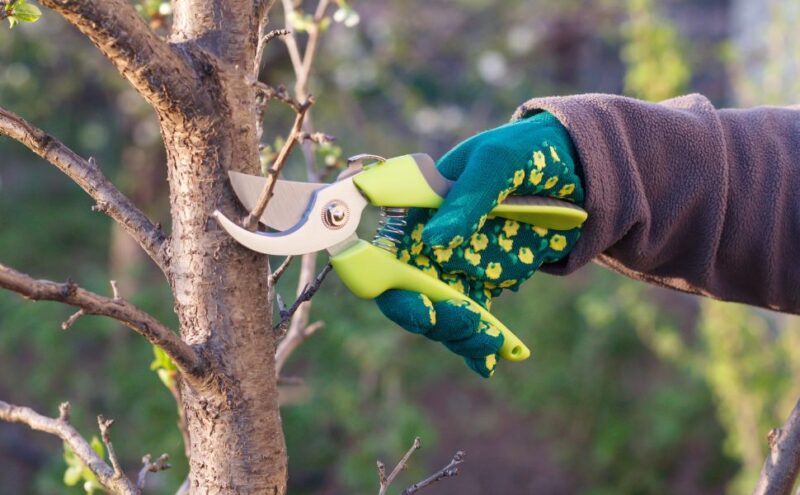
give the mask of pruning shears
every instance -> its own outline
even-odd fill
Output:
[[[482,318],[503,332],[504,342],[498,354],[507,361],[520,361],[529,357],[531,351],[513,332],[487,310],[456,289],[418,269],[397,259],[395,253],[405,222],[405,212],[409,207],[438,208],[454,183],[439,173],[432,158],[420,153],[386,159],[373,155],[361,155],[351,158],[349,167],[331,184],[277,180],[272,197],[259,222],[274,230],[270,232],[253,232],[239,226],[217,210],[214,215],[223,228],[238,242],[251,250],[270,255],[297,255],[324,250],[328,251],[333,268],[347,287],[358,297],[372,299],[390,289],[401,289],[423,293],[435,302],[446,300],[465,300],[480,312]],[[587,212],[575,205],[564,201],[536,196],[510,196],[490,212],[490,216],[501,217],[548,228],[564,230],[580,226],[587,217]],[[239,201],[250,211],[255,206],[267,179],[231,171],[228,176]],[[355,233],[366,205],[381,206],[383,228],[371,243],[359,238]]]

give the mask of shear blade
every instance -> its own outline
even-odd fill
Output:
[[[217,210],[214,214],[221,226],[239,243],[250,249],[261,253],[275,255],[298,255],[323,250],[336,246],[353,238],[367,202],[351,179],[346,179],[318,189],[313,193],[298,222],[284,231],[271,233],[252,232],[239,226]],[[326,220],[326,209],[335,204],[338,211],[346,210],[345,220],[332,227]]]
[[[281,231],[289,229],[298,223],[302,218],[310,202],[314,192],[326,186],[324,183],[303,182],[283,180],[277,180],[273,190],[273,195],[260,219],[261,223],[271,228]],[[252,211],[255,206],[267,180],[263,177],[230,171],[229,178],[237,197],[245,208]]]

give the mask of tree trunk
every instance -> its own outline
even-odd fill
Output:
[[[182,384],[183,404],[191,446],[189,481],[192,493],[235,493],[284,494],[287,476],[286,450],[280,420],[274,361],[276,338],[271,326],[271,302],[268,296],[268,258],[241,247],[218,226],[211,215],[215,208],[236,219],[245,215],[228,185],[227,170],[232,169],[258,174],[258,144],[256,135],[254,93],[246,79],[252,74],[258,29],[259,2],[236,0],[175,0],[172,42],[186,45],[186,53],[203,81],[204,94],[197,94],[198,105],[180,116],[161,114],[161,127],[167,153],[172,223],[172,235],[169,273],[183,340],[201,350],[208,366],[203,380],[185,380]]]

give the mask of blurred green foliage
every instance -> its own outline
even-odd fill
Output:
[[[305,378],[305,385],[287,386],[283,416],[289,452],[291,493],[369,493],[376,488],[375,459],[393,464],[418,435],[425,445],[399,483],[412,482],[441,466],[458,449],[468,450],[461,476],[437,486],[438,493],[742,493],[749,490],[764,454],[766,432],[784,417],[799,391],[792,382],[800,370],[796,319],[646,287],[592,266],[567,278],[538,275],[518,293],[499,299],[494,310],[534,350],[531,362],[503,364],[488,383],[466,373],[457,357],[388,323],[371,303],[356,299],[332,276],[315,300],[311,318],[327,324],[295,353],[285,373]],[[726,97],[706,82],[724,66],[716,57],[720,41],[670,22],[670,8],[714,9],[720,2],[656,2],[643,0],[583,2],[576,0],[436,0],[425,2],[338,2],[340,12],[325,34],[311,89],[318,101],[313,110],[316,128],[339,139],[319,152],[318,160],[335,168],[345,155],[366,152],[390,155],[422,150],[439,155],[460,139],[505,121],[517,104],[532,96],[589,91],[623,92],[656,101],[686,90],[700,90],[719,103]],[[0,291],[0,398],[54,414],[63,399],[73,402],[73,422],[88,438],[96,433],[95,414],[117,419],[111,436],[127,470],[134,473],[144,452],[171,454],[173,468],[150,478],[150,493],[173,493],[187,473],[174,401],[169,391],[171,369],[146,342],[110,321],[85,316],[68,333],[57,330],[71,309],[52,303],[31,303]],[[0,103],[48,130],[85,156],[92,155],[127,190],[159,183],[124,170],[132,151],[159,148],[155,118],[94,49],[56,17],[45,11],[45,21],[0,33]],[[2,139],[0,149],[0,260],[36,276],[77,282],[100,293],[108,293],[111,222],[90,210],[91,201],[67,179],[19,146]],[[63,493],[65,469],[78,469],[61,457],[57,440],[13,426],[0,425],[0,480],[11,493]],[[144,261],[127,268],[139,280],[139,290],[125,296],[175,327],[169,291],[154,268]],[[263,77],[270,83],[292,85],[289,63],[279,41],[268,46]],[[274,103],[268,110],[264,141],[278,145],[291,122],[291,112]],[[279,290],[287,301],[294,294],[295,266],[283,277]],[[293,179],[305,179],[300,156],[294,156],[286,173]],[[141,3],[146,15],[165,16],[164,3],[147,1]],[[157,219],[167,219],[162,201],[144,206]],[[691,42],[693,58],[684,54]]]
[[[654,0],[627,0],[627,6],[629,19],[623,29],[625,44],[622,51],[622,57],[628,67],[625,77],[625,91],[633,96],[654,101],[660,101],[682,94],[689,82],[690,72],[686,59],[686,44],[671,23],[660,18]]]

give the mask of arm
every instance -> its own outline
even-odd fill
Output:
[[[717,110],[701,95],[690,95],[655,104],[617,96],[589,95],[535,99],[524,104],[515,115],[515,119],[544,110],[554,114],[568,130],[582,163],[588,218],[580,241],[563,261],[541,267],[545,272],[566,275],[596,258],[600,263],[630,277],[689,292],[800,314],[800,109],[763,107],[747,110]]]

